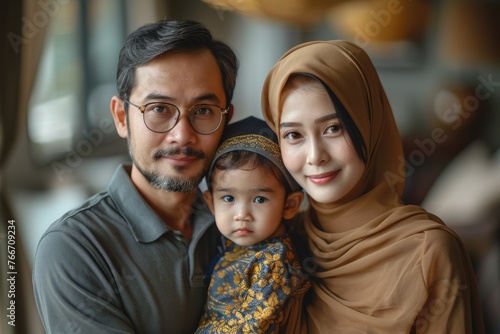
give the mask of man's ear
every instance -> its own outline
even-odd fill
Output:
[[[117,96],[112,96],[110,103],[110,108],[118,135],[123,138],[127,138],[128,136],[127,117],[126,112],[124,108],[124,102],[121,98]]]
[[[304,193],[301,191],[297,191],[288,195],[286,199],[284,208],[283,217],[285,219],[292,219],[297,213],[300,208],[302,202],[304,198]]]
[[[231,104],[230,104],[227,115],[226,116],[226,124],[225,122],[226,126],[231,121],[234,111],[234,106]]]
[[[212,214],[215,215],[214,210],[214,206],[212,193],[208,190],[205,190],[203,194],[205,200]]]

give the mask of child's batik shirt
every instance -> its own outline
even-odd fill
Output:
[[[226,250],[215,266],[209,288],[207,303],[197,333],[275,333],[287,331],[288,317],[301,315],[302,300],[310,285],[309,277],[303,270],[294,252],[291,240],[288,234],[267,240],[252,246],[239,246],[226,239]],[[290,319],[292,324],[295,319]]]

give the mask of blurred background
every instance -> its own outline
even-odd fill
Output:
[[[34,303],[31,285],[31,268],[39,237],[53,221],[94,193],[104,189],[118,164],[129,160],[125,141],[117,136],[109,109],[110,97],[115,94],[115,77],[118,54],[125,37],[141,25],[161,19],[192,19],[204,23],[217,39],[223,40],[235,50],[240,60],[240,70],[233,102],[236,120],[252,115],[260,117],[260,92],[266,74],[283,53],[296,44],[312,40],[346,39],[357,43],[369,53],[378,71],[393,109],[405,148],[405,157],[401,157],[401,168],[406,170],[408,178],[404,200],[408,203],[418,204],[439,216],[461,236],[469,250],[476,271],[488,333],[500,333],[500,252],[499,248],[500,192],[500,1],[494,0],[357,0],[351,1],[329,0],[53,0],[10,0],[2,5],[0,64],[0,181],[1,199],[0,224],[1,306],[0,333],[44,333]],[[9,318],[2,315],[8,306],[7,253],[9,223],[16,227],[16,327],[8,325]]]

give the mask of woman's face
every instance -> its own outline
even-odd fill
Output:
[[[294,178],[313,199],[320,203],[332,203],[340,200],[351,191],[362,177],[365,167],[347,134],[340,123],[334,106],[326,90],[318,83],[304,83],[297,88],[286,89],[283,94],[279,133],[280,143],[284,164]]]

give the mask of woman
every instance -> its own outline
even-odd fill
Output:
[[[354,44],[344,41],[322,41],[302,44],[289,50],[270,71],[264,84],[262,101],[264,117],[273,130],[278,134],[283,160],[287,169],[309,195],[310,208],[304,226],[312,256],[317,266],[314,272],[310,300],[306,303],[303,330],[316,333],[484,333],[483,323],[474,275],[467,252],[458,236],[437,217],[416,206],[404,205],[400,198],[404,189],[405,169],[401,142],[390,106],[375,69],[366,53]]]

